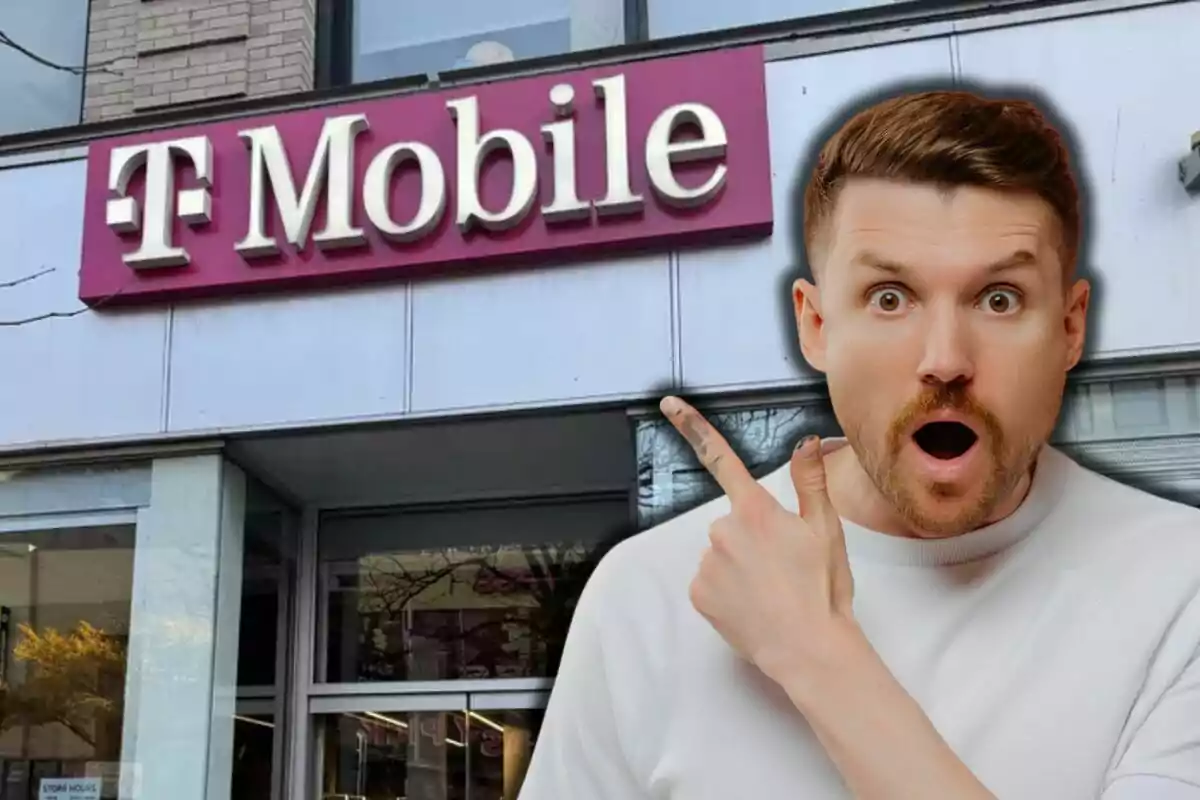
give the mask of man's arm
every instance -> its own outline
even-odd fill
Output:
[[[632,636],[625,642],[610,642],[608,617],[619,616],[622,597],[616,584],[620,558],[619,547],[602,559],[583,589],[572,619],[557,676],[518,800],[641,800],[646,797],[627,756],[635,747],[648,745],[645,731],[629,731],[620,721],[632,709],[649,701],[641,696],[649,680],[646,669],[639,669],[629,655],[635,647]]]
[[[808,660],[803,664],[782,663],[768,666],[770,676],[779,683],[806,719],[857,800],[897,800],[904,797],[919,800],[994,800],[994,796],[975,776],[946,743],[921,708],[893,676],[859,628],[852,621],[831,630],[819,661]]]
[[[728,495],[732,513],[712,523],[708,548],[689,592],[694,606],[736,651],[781,686],[804,716],[857,800],[994,800],[994,796],[945,743],[919,705],[895,679],[852,617],[853,583],[840,519],[828,496],[819,438],[809,436],[792,455],[791,473],[801,515],[786,510],[751,475],[722,436],[690,406],[677,398],[667,398],[662,404],[665,415],[692,446],[700,460]]]
[[[1200,595],[1196,595],[1179,615],[1160,647],[1154,663],[1148,671],[1140,698],[1133,708],[1113,766],[1106,778],[1102,800],[1200,800]]]

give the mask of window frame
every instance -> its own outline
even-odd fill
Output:
[[[352,0],[317,0],[314,85],[317,90],[345,87],[354,85],[352,74],[353,54],[353,25],[356,1]],[[607,0],[614,3],[622,3],[624,11],[624,41],[615,46],[619,47],[645,42],[648,38],[648,0]],[[399,75],[389,79],[402,80],[415,77]]]
[[[44,68],[56,72],[70,73],[73,71],[62,67],[81,67],[78,73],[73,76],[78,84],[78,104],[72,120],[61,125],[31,127],[7,133],[0,133],[0,138],[29,135],[35,135],[43,131],[77,127],[84,124],[87,98],[88,78],[91,71],[88,64],[88,60],[91,49],[91,29],[92,15],[95,10],[93,0],[84,0],[85,4],[83,12],[83,47],[76,57],[66,61],[57,61],[46,56],[35,46],[30,46],[28,51],[22,56],[35,64],[39,58],[44,58],[60,67],[45,66]],[[18,35],[13,41],[22,47],[27,46]],[[20,54],[20,48],[0,44]],[[0,21],[0,29],[5,28],[4,24]]]

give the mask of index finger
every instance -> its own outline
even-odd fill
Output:
[[[721,434],[694,408],[677,397],[670,396],[663,399],[660,407],[665,416],[691,446],[702,464],[726,493],[732,503],[740,503],[761,488]]]

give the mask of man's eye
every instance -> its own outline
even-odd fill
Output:
[[[1020,294],[1011,289],[994,289],[986,292],[983,298],[983,308],[996,314],[1006,315],[1013,313],[1020,308],[1021,300]]]
[[[884,313],[894,313],[903,309],[908,301],[903,291],[895,287],[883,287],[873,291],[869,298],[869,303]]]

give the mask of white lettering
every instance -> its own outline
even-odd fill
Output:
[[[445,220],[451,195],[455,198],[454,222],[464,234],[474,227],[496,232],[508,231],[529,217],[540,194],[538,155],[530,138],[515,129],[483,130],[478,97],[466,96],[445,102],[456,129],[454,163],[456,178],[452,193],[442,159],[432,146],[420,141],[383,142],[364,172],[361,199],[367,222],[382,238],[395,243],[412,243],[435,233]],[[366,114],[336,115],[325,120],[300,189],[279,129],[272,124],[237,132],[249,152],[249,210],[246,231],[233,247],[246,259],[279,254],[286,243],[299,250],[311,242],[324,251],[363,245],[369,239],[364,228],[355,224],[355,160],[360,134],[370,128]],[[137,248],[122,257],[134,269],[189,265],[190,254],[172,241],[175,219],[193,227],[212,222],[214,163],[212,143],[205,136],[113,148],[109,165],[106,223],[114,232],[141,234]],[[617,74],[591,82],[603,110],[605,194],[597,200],[580,198],[576,87],[564,80],[547,92],[553,116],[539,128],[551,167],[546,203],[539,209],[547,225],[592,220],[593,212],[604,217],[641,214],[646,198],[632,191],[626,76]],[[689,101],[666,108],[652,122],[644,140],[644,166],[650,189],[659,203],[676,208],[695,208],[716,200],[728,180],[728,133],[720,116],[708,105]],[[481,174],[488,157],[505,150],[512,163],[512,184],[502,208],[485,208]],[[415,211],[399,222],[393,215],[397,170],[413,165],[421,177]],[[691,188],[680,183],[677,164],[714,161],[704,182]],[[194,171],[196,187],[176,191],[175,173],[182,161]],[[140,170],[145,173],[144,209],[128,189]],[[268,236],[272,202],[281,228]],[[320,208],[325,218],[320,231],[311,232]],[[685,125],[698,129],[698,137],[679,136]]]
[[[553,156],[553,193],[551,203],[542,207],[541,212],[547,223],[588,219],[591,215],[591,204],[580,200],[577,193],[574,109],[575,90],[570,84],[558,84],[551,89],[549,97],[559,120],[542,126],[543,137]]]
[[[645,199],[640,195],[634,195],[630,186],[627,109],[625,78],[623,74],[592,82],[597,96],[603,100],[605,117],[605,158],[607,181],[606,196],[594,203],[598,214],[610,216],[640,213]]]
[[[352,225],[353,204],[354,146],[357,135],[369,127],[365,115],[357,114],[330,118],[325,121],[301,192],[298,196],[284,146],[275,125],[238,132],[251,152],[251,177],[249,222],[247,235],[234,246],[244,256],[270,255],[281,251],[277,238],[266,236],[266,185],[269,180],[288,243],[299,249],[303,247],[317,209],[317,201],[323,188],[326,195],[326,220],[324,228],[312,237],[317,246],[327,250],[358,245],[366,241],[364,231]]]
[[[440,223],[446,207],[446,190],[444,168],[437,154],[427,145],[417,142],[402,142],[387,147],[371,161],[365,175],[363,191],[364,206],[369,219],[385,238],[399,242],[414,241],[426,235]],[[421,176],[420,202],[416,213],[408,223],[398,224],[392,219],[389,207],[391,192],[391,180],[395,170],[410,159],[416,162]]]
[[[193,137],[187,139],[114,148],[109,161],[108,190],[114,195],[106,204],[106,224],[119,233],[143,232],[138,248],[122,257],[124,262],[134,269],[183,266],[191,261],[186,250],[173,244],[172,229],[175,217],[194,227],[211,221],[212,147],[207,137]],[[199,187],[175,192],[175,159],[178,155],[190,159]],[[142,166],[145,170],[144,212],[140,213],[136,199],[127,195],[129,183]]]
[[[537,167],[536,156],[531,142],[518,131],[507,129],[496,129],[481,135],[477,97],[468,97],[447,102],[447,106],[457,125],[457,224],[464,233],[475,225],[494,231],[502,231],[518,225],[532,208],[537,196]],[[487,156],[503,147],[509,150],[513,164],[513,178],[509,200],[499,212],[490,212],[483,207],[480,197],[480,170]]]
[[[647,135],[645,151],[645,161],[652,188],[661,201],[674,207],[687,208],[703,205],[715,197],[724,184],[727,174],[727,165],[723,163],[717,165],[709,179],[699,186],[689,189],[679,183],[673,172],[673,164],[725,157],[728,144],[726,130],[720,118],[710,107],[697,103],[684,103],[665,109],[653,122]],[[691,124],[699,127],[700,139],[672,141],[673,136],[680,127]]]

